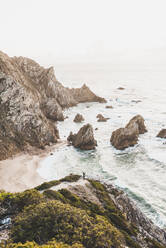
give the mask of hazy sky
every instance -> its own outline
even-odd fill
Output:
[[[141,53],[147,49],[166,49],[166,0],[0,0],[1,7],[0,22],[0,49],[10,55],[21,55],[50,61],[52,63],[53,60],[61,61],[65,60],[69,61],[86,60],[109,60],[115,54],[124,54]]]

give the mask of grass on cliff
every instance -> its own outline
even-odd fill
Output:
[[[5,248],[28,248],[37,247],[46,248],[50,247],[61,248],[102,248],[100,247],[108,248],[112,247],[119,248],[125,245],[131,248],[141,248],[141,246],[132,238],[137,236],[138,231],[136,227],[127,221],[124,215],[117,208],[111,199],[105,186],[98,181],[90,180],[89,181],[95,194],[102,204],[101,206],[89,201],[81,199],[78,195],[74,194],[67,189],[63,189],[56,191],[49,189],[54,183],[58,184],[65,181],[73,182],[79,180],[80,176],[72,175],[58,181],[52,181],[48,183],[49,187],[45,186],[39,186],[40,189],[47,188],[42,194],[36,189],[27,190],[21,193],[17,193],[13,194],[2,191],[0,193],[0,207],[7,209],[13,216],[12,220],[13,224],[11,230],[11,242]],[[154,248],[165,248],[154,240],[148,240],[149,247]]]
[[[36,189],[40,191],[48,189],[59,184],[63,182],[75,182],[79,180],[81,176],[77,175],[70,174],[70,175],[63,178],[59,180],[54,180],[47,182],[45,182],[35,188]]]

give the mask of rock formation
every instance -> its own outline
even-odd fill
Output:
[[[162,129],[157,135],[157,136],[155,137],[166,138],[166,129]]]
[[[69,91],[74,98],[77,102],[78,103],[89,102],[93,102],[106,103],[107,101],[103,98],[96,96],[86,85],[85,83],[81,88],[73,89],[69,89]]]
[[[126,88],[122,87],[119,87],[116,89],[120,90],[124,90]]]
[[[136,115],[136,116],[132,118],[126,126],[126,128],[131,128],[136,122],[137,126],[138,124],[139,134],[145,134],[143,133],[147,132],[147,130],[144,123],[145,122],[142,116],[140,115]]]
[[[65,88],[62,84],[58,82],[55,76],[53,67],[46,69],[41,66],[34,61],[30,59],[22,57],[15,57],[11,58],[2,52],[0,52],[0,160],[5,159],[14,154],[25,149],[29,145],[41,148],[52,143],[55,143],[59,137],[58,131],[56,127],[55,121],[64,121],[63,109],[76,105],[80,102],[91,101],[105,102],[105,99],[98,97],[85,85],[79,89],[71,89]]]
[[[77,123],[79,123],[83,121],[84,121],[84,117],[80,114],[78,113],[75,117],[73,121]]]
[[[105,122],[109,119],[111,118],[106,118],[101,114],[99,114],[95,117],[99,119],[96,121],[101,122]]]
[[[113,109],[113,106],[112,105],[108,105],[104,108],[111,109]]]
[[[147,130],[145,126],[143,117],[139,115],[133,117],[126,126],[125,128],[120,128],[114,131],[112,134],[110,141],[115,148],[121,150],[122,150],[128,147],[136,145],[138,141],[139,134],[143,134],[143,133],[147,132]]]
[[[86,124],[81,128],[77,134],[74,134],[71,132],[67,139],[75,148],[78,148],[84,150],[90,150],[95,149],[95,148],[97,145],[97,141],[94,139],[93,130],[92,126],[90,124]]]

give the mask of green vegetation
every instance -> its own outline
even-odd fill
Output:
[[[81,176],[77,175],[70,174],[70,175],[63,178],[59,180],[54,180],[49,182],[45,182],[35,188],[35,189],[40,191],[48,189],[61,183],[62,182],[75,182],[79,180]]]
[[[41,203],[36,206],[30,206],[24,209],[24,211],[16,217],[14,225],[11,232],[11,237],[14,242],[19,242],[34,241],[40,244],[45,243],[55,237],[57,241],[63,241],[63,242],[71,245],[75,242],[80,242],[84,246],[88,248],[95,247],[93,248],[108,247],[114,244],[114,247],[121,247],[121,244],[124,244],[124,239],[122,234],[112,225],[104,218],[100,216],[96,216],[96,218],[93,218],[88,215],[86,211],[73,207],[68,204],[64,204],[60,201],[52,200],[53,201],[45,202]]]
[[[17,211],[19,212],[23,210],[24,208],[24,207],[35,204],[35,205],[44,200],[44,196],[41,193],[34,189],[30,189],[32,190],[27,190],[23,192],[19,193],[15,193],[13,194],[5,192],[1,192],[0,195],[0,201],[2,206],[6,208],[7,207],[10,205],[13,210],[12,213],[13,211]]]
[[[139,232],[135,226],[128,222],[126,218],[116,206],[110,197],[106,187],[97,181],[89,180],[92,187],[91,189],[93,194],[96,195],[102,205],[92,202],[82,198],[65,188],[57,191],[48,188],[65,181],[72,182],[79,180],[80,176],[70,175],[58,181],[52,181],[41,185],[35,189],[27,190],[23,192],[13,194],[2,191],[0,191],[0,207],[7,209],[9,214],[13,216],[12,219],[13,224],[11,229],[10,242],[5,246],[1,245],[2,248],[70,248],[108,248],[112,247],[117,248],[123,247],[126,245],[131,248],[142,248],[135,240],[135,238]],[[164,246],[160,245],[157,241],[149,239],[145,239],[150,248],[164,248]],[[47,189],[41,194],[37,188],[40,189]]]
[[[23,244],[19,242],[19,243],[15,244],[17,243],[8,243],[7,245],[5,244],[1,244],[1,248],[84,248],[82,244],[76,243],[75,243],[72,245],[71,246],[63,243],[62,242],[58,242],[55,240],[51,240],[53,241],[50,241],[46,244],[42,245],[38,245],[37,243],[33,241],[34,242],[27,242]]]

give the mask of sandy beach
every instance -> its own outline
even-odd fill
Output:
[[[44,150],[31,150],[27,153],[21,153],[17,155],[12,158],[6,160],[0,161],[0,190],[4,190],[10,192],[18,192],[23,191],[27,189],[32,188],[44,182],[45,180],[41,177],[37,171],[37,170],[40,166],[41,161],[56,149],[62,146],[67,142],[63,141],[59,141],[58,143],[50,147],[48,147]]]

